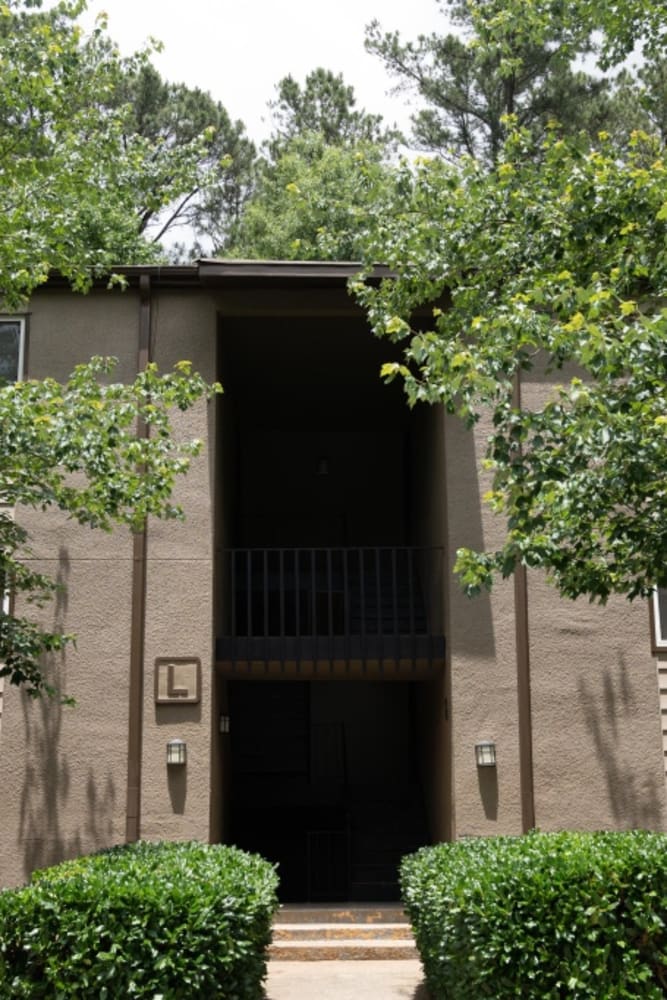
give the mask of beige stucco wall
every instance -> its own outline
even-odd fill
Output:
[[[651,647],[646,603],[614,599],[605,609],[587,602],[562,600],[539,572],[528,573],[529,654],[531,681],[533,760],[536,827],[543,829],[606,829],[639,827],[666,829],[664,768],[656,664]],[[448,643],[451,680],[455,831],[457,836],[522,832],[516,675],[515,599],[513,581],[497,582],[491,594],[470,600],[462,595],[456,580],[450,574],[448,592]],[[451,566],[458,546],[494,548],[503,538],[503,525],[479,499],[489,486],[479,469],[491,428],[482,421],[468,432],[454,419],[447,418],[445,448],[449,561]],[[479,739],[495,739],[498,761],[496,769],[477,769],[472,748]],[[521,390],[525,405],[535,405],[550,387],[534,378]]]
[[[480,477],[479,470],[490,428],[483,420],[470,432],[455,417],[446,417],[444,443],[448,542],[447,609],[447,635],[451,684],[454,820],[455,836],[521,833],[521,828],[516,681],[514,594],[512,583],[499,582],[492,592],[472,599],[465,596],[452,572],[456,551],[461,545],[476,549],[497,544],[502,536],[502,526],[480,498],[489,485]],[[477,769],[474,752],[475,743],[485,739],[495,740],[497,747],[498,764],[496,768]]]
[[[31,700],[6,683],[0,749],[4,759],[2,802],[0,813],[0,886],[21,883],[33,868],[123,840],[125,823],[126,752],[132,551],[129,533],[120,530],[110,535],[74,525],[57,513],[19,510],[16,519],[29,529],[36,565],[65,585],[55,602],[41,613],[46,624],[77,633],[77,642],[49,665],[51,681],[78,701],[76,707],[64,707],[55,700]],[[98,295],[85,298],[46,292],[36,297],[31,306],[27,377],[65,377],[74,365],[96,354],[114,353],[120,359],[117,375],[130,378],[135,366],[138,320],[138,305],[133,293],[106,295],[101,309]]]
[[[604,609],[583,600],[561,602],[536,574],[530,574],[529,601],[531,628],[530,654],[533,700],[534,756],[537,825],[543,829],[557,829],[574,826],[579,829],[666,828],[665,791],[656,664],[651,654],[648,613],[645,602],[631,604],[621,597],[614,600]]]
[[[34,867],[124,841],[127,785],[128,685],[130,662],[133,549],[131,534],[122,528],[109,535],[74,526],[57,513],[20,512],[21,521],[29,528],[36,560],[67,586],[54,607],[44,610],[45,621],[76,632],[77,644],[51,664],[51,678],[78,702],[75,708],[62,707],[56,701],[32,701],[6,685],[0,750],[12,766],[5,769],[0,824],[0,886],[20,883]],[[141,837],[208,838],[210,805],[211,673],[213,658],[212,558],[213,428],[212,406],[203,402],[188,413],[176,415],[177,434],[204,439],[206,447],[177,488],[177,499],[186,510],[186,523],[152,521],[148,527],[144,676]],[[75,364],[95,354],[115,354],[120,362],[114,377],[131,379],[136,369],[139,328],[139,298],[136,291],[94,292],[82,299],[65,292],[40,292],[31,305],[28,376],[63,378]],[[152,337],[155,359],[162,369],[186,357],[210,380],[215,378],[216,306],[209,298],[153,293]],[[156,706],[154,694],[155,657],[195,656],[202,664],[201,702],[195,706]],[[166,768],[166,741],[176,735],[188,742],[188,764],[183,770]]]
[[[581,598],[576,601],[561,600],[540,573],[530,572],[528,582],[536,824],[543,829],[666,828],[665,789],[656,662],[652,652],[647,603],[616,597],[605,608]],[[538,406],[569,373],[543,377],[538,372],[522,377],[521,400],[528,409]]]
[[[193,460],[189,474],[178,482],[175,498],[183,507],[187,517],[184,523],[151,521],[148,533],[145,647],[144,726],[142,766],[142,838],[209,839],[211,742],[213,720],[211,714],[211,689],[214,658],[213,561],[215,433],[212,404],[201,403],[187,413],[177,415],[178,434],[188,438],[199,438],[207,443],[202,455]],[[153,325],[154,359],[162,370],[185,358],[210,381],[215,380],[216,305],[207,295],[185,296],[168,292],[156,292],[153,303]],[[199,658],[201,665],[202,691],[199,705],[156,705],[154,694],[155,659],[159,657]],[[187,765],[183,768],[166,766],[166,742],[175,736],[187,742]]]

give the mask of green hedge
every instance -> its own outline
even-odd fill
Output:
[[[230,847],[166,842],[157,844],[141,843],[120,847],[64,863],[35,874],[29,886],[0,893],[0,998],[62,1000],[121,998],[150,998],[156,1000],[231,998],[235,1000],[257,1000],[261,997],[272,918],[276,905],[277,877],[273,867],[261,858]]]
[[[481,838],[427,848],[404,859],[401,871],[403,898],[413,926],[432,1000],[478,1000],[483,997],[588,1000],[620,998],[664,998],[667,994],[667,836],[639,831],[626,833],[583,833],[531,834],[525,837]]]

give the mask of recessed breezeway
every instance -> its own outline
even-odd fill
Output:
[[[430,841],[420,770],[418,685],[409,682],[353,681],[234,681],[229,683],[231,784],[230,793],[230,839],[239,846],[256,851],[279,864],[282,899],[311,901],[397,898],[396,872],[401,856]]]
[[[396,346],[376,340],[343,288],[323,290],[318,300],[277,295],[229,309],[220,317],[219,376],[224,385],[217,436],[216,615],[217,699],[224,724],[214,762],[214,798],[219,803],[212,827],[220,838],[257,851],[279,863],[285,900],[395,899],[399,856],[442,834],[445,824],[442,787],[445,770],[444,630],[442,525],[429,511],[438,511],[438,483],[426,456],[434,446],[437,411],[425,407],[410,411],[399,385],[385,386],[379,376],[382,363],[397,356]]]

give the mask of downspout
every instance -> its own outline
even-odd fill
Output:
[[[144,651],[146,598],[146,560],[147,544],[146,525],[133,535],[132,592],[130,649],[127,778],[126,823],[126,842],[134,842],[140,839],[142,750],[143,738]],[[150,275],[142,274],[139,280],[139,328],[137,370],[142,372],[150,361],[151,297]],[[148,437],[148,429],[143,421],[138,421],[136,433],[138,438]]]
[[[522,823],[522,832],[526,833],[535,828],[535,816],[533,756],[531,690],[529,638],[528,598],[526,566],[519,565],[515,568],[514,576],[515,629],[516,643],[518,714],[519,759]],[[516,410],[521,409],[521,394],[520,371],[514,377],[513,405]]]

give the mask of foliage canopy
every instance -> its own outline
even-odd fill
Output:
[[[383,181],[398,135],[394,130],[383,129],[381,117],[357,108],[353,88],[345,84],[342,77],[320,67],[309,74],[302,85],[289,75],[277,84],[278,99],[270,104],[273,111],[274,129],[265,146],[265,157],[258,163],[255,188],[230,234],[225,250],[227,255],[249,258],[358,260],[361,256],[361,239],[366,219]]]
[[[635,130],[623,150],[603,130],[592,144],[586,136],[562,137],[556,127],[543,138],[513,119],[507,121],[508,137],[492,169],[467,156],[454,164],[423,160],[415,170],[404,165],[375,208],[373,233],[366,246],[367,261],[384,260],[399,276],[377,289],[355,285],[377,333],[405,342],[405,364],[385,366],[386,377],[403,377],[409,401],[440,402],[471,425],[486,411],[494,422],[486,459],[492,482],[487,500],[507,521],[507,537],[498,551],[481,553],[459,550],[457,568],[469,593],[490,585],[495,574],[506,576],[519,564],[544,568],[563,595],[602,600],[615,592],[637,597],[667,583],[667,401],[665,396],[667,324],[667,172],[660,138]],[[471,15],[482,20],[475,42],[483,51],[505,51],[507,18],[516,17],[515,31],[528,31],[538,41],[550,36],[548,18],[561,17],[570,25],[570,5],[470,3]],[[665,3],[640,5],[614,4],[623,24],[616,24],[610,8],[575,4],[593,27],[614,29],[604,36],[602,50],[608,60],[626,52],[632,39],[626,26],[643,29],[649,51],[664,28]],[[410,325],[415,307],[435,302],[446,293],[451,300],[424,330]],[[548,389],[516,396],[517,380],[547,381]]]
[[[404,859],[401,868],[402,895],[412,923],[431,995],[456,1000],[475,998],[521,998],[543,1000],[570,997],[585,1000],[640,997],[655,1000],[665,997],[667,970],[664,958],[667,876],[665,835],[639,830],[626,832],[580,833],[575,832],[533,833],[523,837],[479,837],[428,847]]]
[[[46,12],[29,0],[1,0],[0,11],[0,292],[5,308],[15,308],[55,268],[71,280],[74,287],[85,291],[93,275],[108,272],[113,264],[150,262],[160,252],[142,236],[143,218],[167,206],[192,186],[207,135],[193,135],[179,147],[128,130],[129,106],[117,100],[125,77],[145,63],[146,54],[124,61],[106,35],[103,19],[86,39],[75,20],[85,6],[84,0],[62,0]]]
[[[0,996],[17,1000],[35,1000],[46,997],[76,997],[80,1000],[105,1000],[127,995],[142,1000],[175,1000],[179,997],[216,997],[220,1000],[259,1000],[266,971],[266,951],[271,935],[271,918],[277,906],[276,890],[278,879],[273,866],[261,858],[229,846],[197,843],[137,842],[79,858],[36,872],[28,886],[0,893]]]

